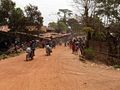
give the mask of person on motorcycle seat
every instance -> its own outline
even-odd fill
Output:
[[[49,44],[46,44],[46,48],[45,46],[46,50],[46,53],[48,57],[52,52],[52,49]]]
[[[27,46],[26,51],[27,55],[26,53],[26,61],[30,60],[31,58],[32,60],[32,53],[31,55],[32,51],[32,50],[30,46]]]

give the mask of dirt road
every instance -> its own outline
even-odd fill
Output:
[[[7,59],[8,60],[0,61],[0,90],[120,90],[120,71],[110,69],[102,65],[95,65],[89,62],[85,63],[80,62],[76,56],[72,54],[71,53],[69,49],[64,47],[56,47],[58,48],[54,49],[52,56],[49,57],[45,56],[45,53],[43,49],[40,49],[36,51],[36,55],[34,60],[29,62],[24,61],[25,57],[25,54],[23,54],[19,56]]]

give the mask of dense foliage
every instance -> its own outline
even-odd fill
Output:
[[[17,7],[16,6],[15,2],[14,2],[11,0],[1,0],[0,13],[0,25],[5,25],[5,24],[9,25],[10,30],[13,31],[18,32],[22,31],[26,31],[26,26],[29,25],[33,25],[37,27],[39,29],[43,24],[43,17],[41,16],[41,12],[39,11],[37,6],[35,6],[31,5],[31,4],[25,7],[25,13],[27,14],[24,14],[24,12],[21,8]]]

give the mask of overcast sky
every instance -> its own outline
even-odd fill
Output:
[[[72,4],[72,0],[13,0],[15,3],[16,1],[17,7],[21,7],[22,9],[27,5],[30,3],[30,4],[38,6],[40,11],[41,11],[42,15],[44,18],[44,25],[46,25],[50,22],[52,21],[56,21],[57,20],[57,16],[56,15],[52,15],[56,13],[57,13],[59,9],[68,9],[72,10],[73,9]]]

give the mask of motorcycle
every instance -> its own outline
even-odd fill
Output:
[[[26,61],[29,61],[33,59],[33,52],[29,46],[26,50],[26,54],[27,52],[26,57]]]
[[[52,52],[52,48],[48,45],[46,47],[46,55],[49,56],[50,56]]]

